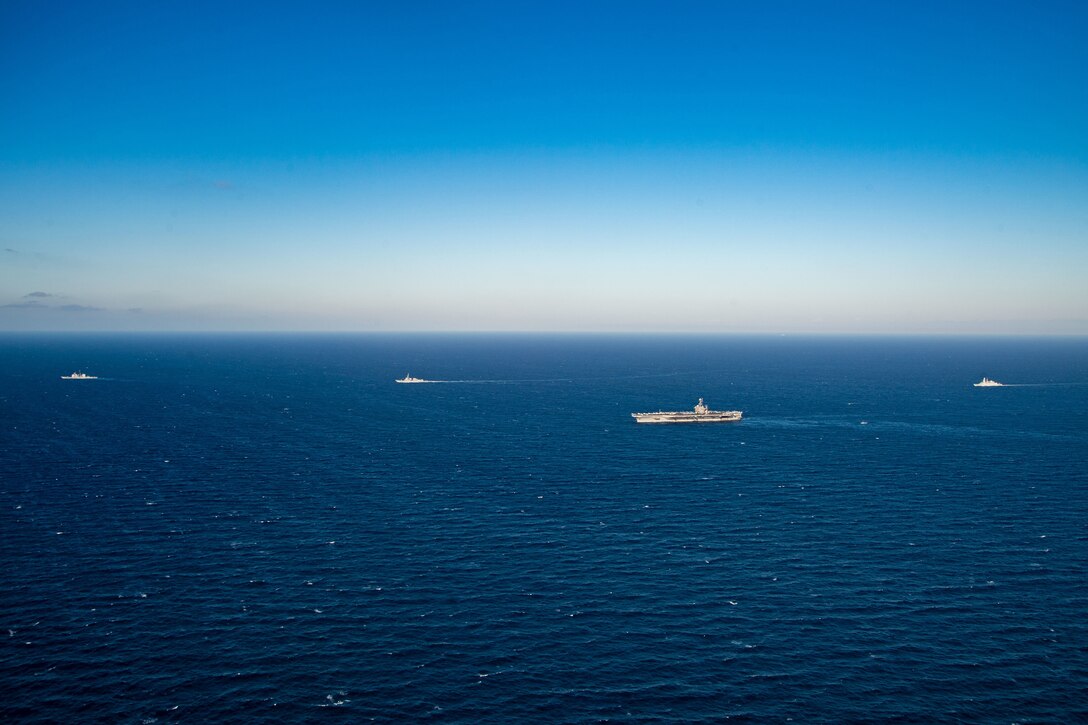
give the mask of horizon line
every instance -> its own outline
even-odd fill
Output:
[[[931,337],[947,338],[958,337],[989,338],[1088,338],[1088,332],[1017,332],[953,331],[879,332],[869,331],[703,331],[681,330],[461,330],[305,330],[275,330],[250,328],[229,330],[188,329],[132,330],[103,329],[97,330],[0,330],[0,336],[41,335],[60,336],[109,335],[152,336],[161,335],[193,335],[226,336],[230,335],[363,336],[397,335],[402,336],[452,336],[456,335],[475,336],[610,336],[614,337],[633,336],[744,337],[886,337],[908,338]]]

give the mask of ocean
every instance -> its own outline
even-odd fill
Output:
[[[1088,340],[1082,338],[454,335],[8,335],[0,336],[0,713],[4,722],[557,722],[1088,722]],[[714,409],[743,409],[739,424],[638,426],[630,412],[690,409],[701,396]],[[396,385],[406,373],[443,383]],[[984,375],[1008,386],[972,388]],[[99,380],[60,380],[77,369]]]

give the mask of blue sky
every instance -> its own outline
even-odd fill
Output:
[[[27,1],[0,5],[0,330],[591,330],[595,331],[1088,333],[1088,25],[1083,3],[455,3],[56,3]]]

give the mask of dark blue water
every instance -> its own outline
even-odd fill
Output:
[[[1088,717],[1088,340],[494,337],[479,336],[231,337],[0,337],[0,718],[7,721],[110,722],[360,720],[468,723],[542,722],[849,721],[1069,722]],[[745,410],[737,425],[636,426],[630,411],[689,408],[702,395],[713,408]],[[394,385],[404,373],[435,379],[490,382]],[[1023,386],[975,390],[982,375]],[[76,368],[104,377],[96,381],[61,381]]]

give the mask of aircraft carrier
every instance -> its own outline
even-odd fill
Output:
[[[718,411],[710,410],[705,404],[703,399],[699,398],[698,403],[691,412],[685,411],[677,411],[673,412],[667,411],[631,413],[637,423],[695,423],[728,422],[739,421],[742,417],[742,411]]]

